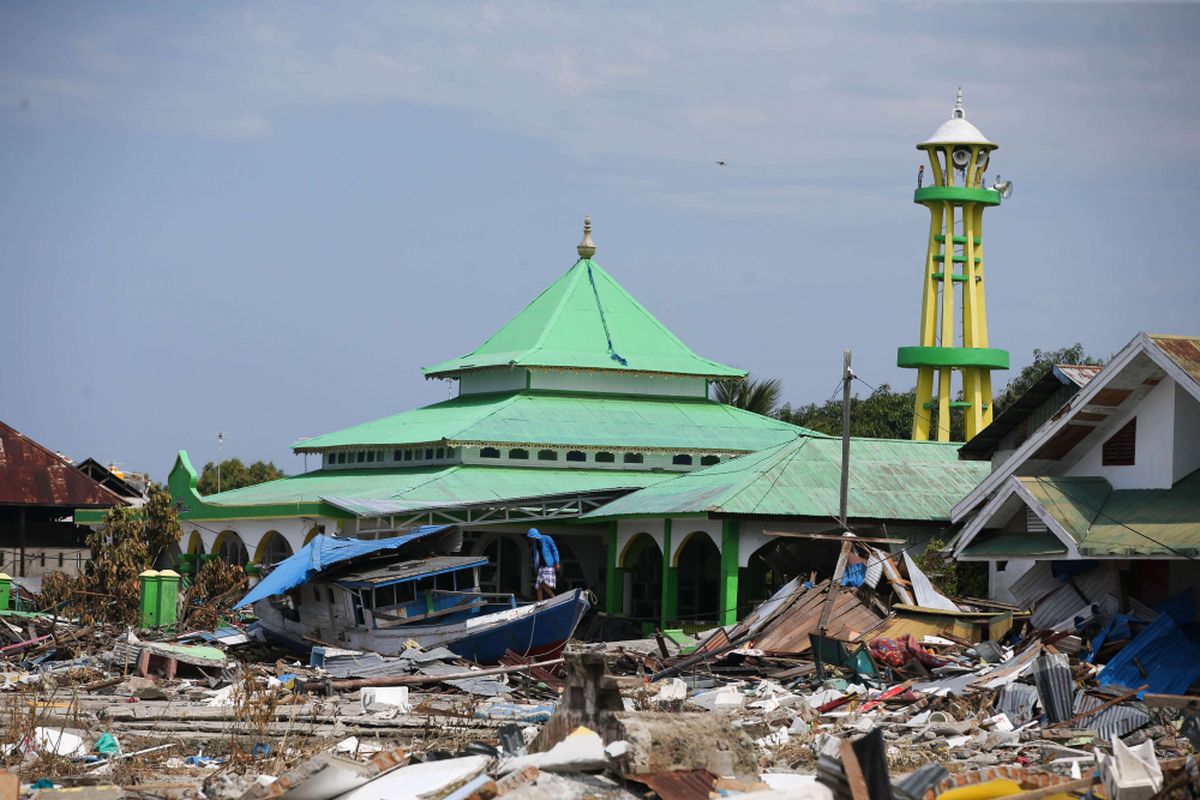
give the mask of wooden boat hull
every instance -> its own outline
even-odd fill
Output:
[[[422,625],[414,624],[385,628],[348,627],[326,643],[353,649],[373,651],[385,655],[395,655],[403,651],[407,642],[414,641],[424,648],[444,647],[467,659],[480,663],[495,663],[509,650],[524,656],[554,657],[562,650],[590,605],[582,590],[574,589],[546,600],[492,613],[482,614],[452,623]],[[306,650],[323,638],[307,624],[285,618],[268,600],[254,603],[260,627],[269,638],[294,648]]]

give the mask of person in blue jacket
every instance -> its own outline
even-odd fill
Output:
[[[533,565],[535,577],[535,586],[538,602],[547,597],[553,597],[556,593],[556,573],[561,570],[561,563],[557,547],[550,536],[542,534],[535,528],[530,528],[526,536],[531,540],[533,555]]]

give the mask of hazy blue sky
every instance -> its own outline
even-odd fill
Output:
[[[599,262],[698,353],[782,380],[792,403],[826,399],[837,379],[845,346],[864,380],[908,388],[914,376],[895,367],[895,347],[915,343],[927,212],[910,201],[920,154],[913,148],[950,115],[956,86],[963,85],[968,119],[1001,146],[990,168],[1016,184],[1012,200],[985,215],[991,341],[1023,365],[1033,350],[1079,342],[1106,356],[1141,330],[1199,334],[1200,5],[578,3],[134,4],[29,2],[0,4],[0,346],[0,418],[53,448],[166,475],[176,450],[186,447],[197,465],[216,457],[215,432],[227,433],[226,456],[273,459],[290,472],[304,468],[289,442],[444,398],[449,386],[423,380],[417,368],[471,350],[573,263],[583,214],[593,216]]]

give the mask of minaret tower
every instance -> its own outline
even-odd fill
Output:
[[[997,181],[990,189],[984,186],[990,153],[998,147],[965,119],[960,88],[952,117],[916,148],[927,152],[933,185],[922,186],[925,167],[921,167],[913,201],[930,209],[930,223],[923,281],[919,346],[898,348],[898,366],[918,369],[912,439],[950,441],[950,409],[964,409],[967,440],[992,421],[991,370],[1009,368],[1008,352],[989,347],[985,312],[982,225],[983,208],[997,205],[1011,193],[1011,183]],[[962,373],[962,400],[953,400],[953,372]]]

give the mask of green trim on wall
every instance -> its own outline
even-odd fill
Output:
[[[305,502],[250,505],[215,505],[207,503],[197,490],[198,478],[185,450],[180,450],[168,479],[168,487],[178,509],[180,520],[221,520],[255,518],[283,518],[303,516],[311,517],[352,518],[352,514],[322,502]]]
[[[927,347],[911,346],[898,348],[897,366],[907,368],[930,367],[950,367],[954,368],[973,367],[988,369],[1009,369],[1009,355],[1007,351],[993,348],[941,347],[935,346]]]
[[[607,547],[608,551],[606,579],[605,612],[611,615],[617,615],[623,613],[623,592],[624,586],[623,571],[618,564],[619,555],[617,522],[613,521],[608,524]]]
[[[723,520],[722,527],[720,594],[718,612],[718,622],[722,625],[730,625],[736,623],[738,616],[738,601],[740,520]]]
[[[672,519],[668,517],[663,519],[663,548],[660,614],[660,622],[665,627],[667,623],[677,615],[678,586],[678,568],[672,566],[671,554],[672,550]]]
[[[980,203],[986,205],[999,205],[1001,200],[999,192],[991,189],[939,186],[932,186],[917,189],[914,194],[914,202],[921,204],[931,202],[949,202],[957,204],[972,203]]]

